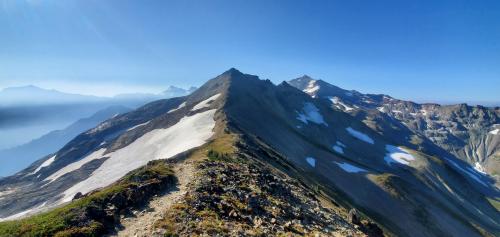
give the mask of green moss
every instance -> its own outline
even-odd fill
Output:
[[[131,172],[115,184],[95,192],[85,197],[76,200],[64,206],[57,208],[45,213],[39,214],[21,220],[2,222],[0,224],[0,236],[95,236],[101,236],[105,230],[104,224],[96,220],[91,220],[88,224],[82,223],[75,223],[78,214],[80,214],[88,208],[102,208],[106,206],[110,197],[118,193],[123,193],[137,182],[171,176],[173,179],[173,172],[165,162],[161,161],[154,161],[143,167]]]

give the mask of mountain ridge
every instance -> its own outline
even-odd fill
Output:
[[[399,121],[413,131],[423,135],[451,153],[481,170],[488,170],[489,174],[497,176],[500,172],[500,166],[494,157],[500,157],[500,152],[498,148],[498,137],[489,138],[490,133],[500,122],[500,108],[485,107],[480,105],[470,106],[465,103],[450,105],[442,105],[435,103],[427,103],[421,104],[410,101],[399,100],[386,95],[363,94],[358,92],[346,95],[347,91],[329,84],[323,81],[300,77],[289,82],[293,85],[314,97],[319,97],[331,100],[335,107],[349,113],[356,113],[356,110],[377,110]],[[308,91],[307,86],[311,83],[318,87],[316,91]],[[483,130],[477,134],[475,126]],[[449,146],[455,143],[462,143],[462,145]],[[482,141],[482,137],[486,137],[486,141]],[[339,89],[332,90],[332,86]]]
[[[268,225],[272,220],[264,199],[259,198],[257,189],[249,187],[255,198],[237,194],[245,191],[237,189],[227,179],[237,182],[235,177],[224,173],[227,168],[244,176],[247,165],[232,163],[234,159],[262,165],[285,174],[295,182],[301,183],[306,189],[315,190],[311,200],[323,199],[339,208],[345,219],[350,210],[355,209],[369,222],[381,227],[386,235],[429,236],[456,235],[479,236],[483,233],[498,234],[500,229],[498,211],[493,204],[500,196],[491,179],[481,174],[423,136],[412,131],[386,115],[381,115],[374,125],[366,122],[364,118],[377,111],[370,110],[348,113],[332,105],[331,101],[313,97],[286,83],[275,85],[270,80],[261,80],[257,76],[244,74],[233,68],[210,80],[189,96],[157,101],[126,114],[115,117],[80,135],[55,154],[37,162],[15,176],[0,179],[0,190],[12,192],[3,195],[0,217],[4,218],[40,205],[60,205],[82,195],[92,195],[92,190],[108,187],[134,169],[147,166],[148,161],[165,159],[175,161],[177,157],[195,153],[202,163],[199,180],[213,180],[213,184],[197,186],[201,189],[191,189],[181,201],[211,212],[194,213],[181,209],[183,214],[206,221],[214,221],[213,215],[222,218],[215,230],[206,226],[181,226],[172,218],[161,229],[177,233],[226,233],[234,223],[232,217],[235,212],[239,225],[248,226]],[[222,208],[228,202],[240,208],[225,211],[207,204],[203,190],[215,194]],[[318,230],[310,226],[307,220],[299,220],[300,225],[308,227],[303,234]],[[350,223],[363,229],[369,225],[354,220],[358,215],[353,214]],[[52,157],[53,161],[34,175],[29,175]],[[242,207],[251,205],[265,215]],[[21,201],[24,206],[11,206],[14,200]],[[268,234],[277,235],[279,230],[266,230]],[[266,181],[261,185],[273,185],[271,181]],[[283,200],[291,200],[288,193]],[[33,195],[37,195],[37,200],[33,201]]]

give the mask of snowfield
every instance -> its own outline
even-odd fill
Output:
[[[326,126],[328,126],[328,124],[324,121],[323,116],[319,113],[319,109],[313,104],[308,102],[304,103],[303,112],[305,113],[299,113],[297,119],[302,122],[306,124],[308,124],[308,122],[312,122],[318,124],[322,124]]]
[[[186,106],[186,102],[181,103],[177,108],[167,111],[169,112],[166,113],[171,113],[180,109]]]
[[[399,163],[405,165],[409,165],[410,161],[416,160],[415,159],[415,157],[410,154],[404,149],[396,146],[390,145],[386,145],[386,151],[388,152],[384,158],[385,161],[390,165],[393,163]]]
[[[363,172],[367,172],[367,170],[363,169],[345,162],[333,162],[345,171],[349,173],[356,173]]]
[[[494,135],[498,135],[500,131],[500,129],[496,128],[498,129],[495,129],[489,132],[489,133]]]
[[[27,210],[20,212],[10,216],[4,218],[0,218],[0,222],[5,221],[14,220],[24,216],[32,212],[34,210],[32,209],[27,209]]]
[[[23,211],[10,216],[4,217],[5,218],[0,218],[0,222],[5,221],[15,220],[25,216],[29,214],[35,214],[41,211],[46,204],[46,202],[45,202],[40,205],[37,206]]]
[[[66,174],[79,169],[85,164],[86,164],[96,159],[98,159],[102,158],[104,153],[106,150],[106,148],[102,148],[81,159],[75,162],[71,163],[52,174],[44,179],[44,181],[51,181],[48,183],[50,183],[56,180],[60,177]]]
[[[221,94],[219,93],[213,96],[212,96],[205,100],[200,102],[194,106],[191,110],[192,111],[198,110],[204,108],[209,107],[211,103],[217,99]]]
[[[385,113],[385,107],[383,106],[379,107],[377,107],[377,110],[383,113]]]
[[[145,165],[151,160],[164,159],[169,158],[187,150],[200,146],[207,142],[214,133],[212,130],[215,126],[214,115],[217,110],[213,109],[182,118],[178,123],[168,128],[152,130],[125,147],[105,155],[108,159],[85,180],[75,185],[64,192],[64,196],[60,202],[70,202],[77,192],[84,194],[96,189],[108,186],[122,177],[129,172]]]
[[[306,157],[306,160],[309,165],[313,167],[315,167],[316,161],[316,159],[311,157]]]
[[[372,138],[365,134],[354,129],[350,127],[349,126],[346,130],[350,135],[360,140],[370,144],[374,144],[374,140]]]
[[[42,163],[34,172],[30,173],[32,176],[32,174],[36,174],[38,172],[44,167],[46,167],[53,163],[56,157],[56,155],[53,156]]]

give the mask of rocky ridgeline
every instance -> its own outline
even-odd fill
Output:
[[[382,230],[368,221],[360,221],[359,216],[351,213],[351,219],[354,223],[347,222],[347,213],[332,209],[323,207],[316,194],[296,181],[274,171],[261,163],[240,154],[232,156],[223,155],[211,152],[208,159],[199,163],[196,181],[182,202],[176,204],[156,226],[158,234],[167,236],[171,235],[188,236],[197,235],[220,236],[301,236],[305,235],[330,236],[382,236]]]
[[[499,160],[500,154],[500,139],[494,130],[500,128],[500,107],[470,106],[466,104],[442,105],[431,103],[420,104],[415,102],[396,99],[387,95],[377,94],[365,94],[355,91],[345,90],[321,80],[315,80],[306,75],[288,82],[293,86],[315,98],[323,98],[331,101],[334,107],[351,114],[358,115],[360,111],[365,111],[375,116],[375,120],[366,122],[369,127],[370,123],[381,124],[375,121],[389,121],[386,115],[399,121],[401,125],[408,128],[412,131],[423,136],[453,155],[467,162],[480,171],[490,174],[498,181],[500,180],[500,164]],[[371,118],[364,118],[365,122]],[[379,113],[374,115],[373,112]]]

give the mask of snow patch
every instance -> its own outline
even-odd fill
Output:
[[[38,172],[43,168],[48,166],[53,163],[56,157],[56,155],[55,155],[50,158],[44,161],[34,172],[30,173],[30,175],[36,174]]]
[[[26,215],[32,212],[34,210],[32,209],[27,209],[27,210],[20,212],[10,216],[4,217],[6,218],[0,218],[0,222],[4,221],[8,221],[17,219]]]
[[[333,150],[337,152],[337,153],[344,154],[343,148],[337,145],[334,145],[333,148]]]
[[[340,105],[344,108],[340,108],[339,106],[336,107],[345,111],[350,111],[354,109],[354,108],[347,105],[341,101],[339,97],[333,96],[335,97],[329,97],[330,101],[332,101],[332,103],[336,105]]]
[[[475,162],[475,164],[474,169],[479,172],[483,174],[486,174],[485,170],[479,162]]]
[[[217,94],[216,94],[203,101],[200,102],[194,106],[191,110],[192,111],[198,110],[207,107],[209,107],[211,103],[217,99],[221,94],[219,93]]]
[[[358,139],[368,143],[370,144],[374,144],[374,140],[367,135],[354,129],[350,127],[346,128],[347,132],[352,136]]]
[[[306,160],[309,165],[313,167],[315,167],[316,161],[316,159],[311,157],[306,157]]]
[[[371,101],[371,99],[367,98],[363,98],[362,101],[368,104],[372,104],[375,102]]]
[[[385,113],[385,107],[381,106],[382,107],[377,107],[377,110],[383,113]]]
[[[86,134],[94,134],[98,132],[102,131],[110,126],[110,122],[108,121],[106,121],[99,124],[99,125],[92,129],[86,132]]]
[[[147,122],[136,125],[126,130],[129,131],[134,130],[136,128],[144,126],[150,123],[150,121],[147,121]]]
[[[402,148],[396,146],[390,145],[386,145],[386,151],[388,152],[384,158],[385,161],[390,165],[393,163],[399,163],[405,165],[409,165],[410,161],[411,161],[415,160],[414,156],[413,156],[406,150]]]
[[[186,106],[186,102],[184,102],[180,104],[177,108],[169,110],[167,113],[170,113],[178,110]]]
[[[320,86],[316,85],[316,80],[313,80],[309,81],[307,88],[306,87],[303,91],[308,94],[310,94],[310,95],[315,93],[316,92],[320,89]]]
[[[343,148],[347,147],[342,143],[343,142],[337,141],[335,145],[333,146],[333,150],[337,152],[337,153],[344,154],[344,152]]]
[[[348,96],[352,96],[353,95],[352,92],[345,92],[345,95]]]
[[[386,100],[395,100],[393,98],[386,95],[383,95],[383,99]]]
[[[498,129],[495,129],[489,132],[489,133],[494,135],[498,135],[500,131],[500,129],[496,128]]]
[[[318,124],[322,124],[326,126],[328,126],[328,124],[324,121],[323,116],[319,113],[319,109],[313,104],[308,102],[304,104],[303,111],[305,113],[299,113],[297,119],[306,124],[308,124],[308,121]]]
[[[89,155],[75,162],[71,163],[52,174],[48,177],[43,180],[45,181],[49,181],[49,184],[50,183],[56,180],[62,176],[66,174],[79,169],[84,165],[89,162],[93,161],[93,160],[102,158],[103,155],[106,150],[106,148],[102,148],[96,151],[95,151]]]
[[[85,180],[68,189],[63,193],[64,197],[60,202],[70,202],[77,192],[87,193],[93,190],[107,186],[118,180],[129,172],[145,165],[151,160],[164,159],[170,158],[180,153],[202,145],[208,141],[214,133],[213,129],[215,126],[214,115],[217,110],[213,109],[182,118],[178,123],[170,127],[166,128],[152,130],[125,147],[107,154],[108,159]]]
[[[9,221],[19,219],[29,214],[34,214],[40,212],[40,211],[46,204],[46,202],[45,202],[40,205],[23,211],[3,218],[0,218],[0,222],[5,221]]]
[[[364,169],[350,164],[349,163],[341,162],[333,162],[345,171],[349,173],[357,173],[362,172],[366,172],[368,171]]]

